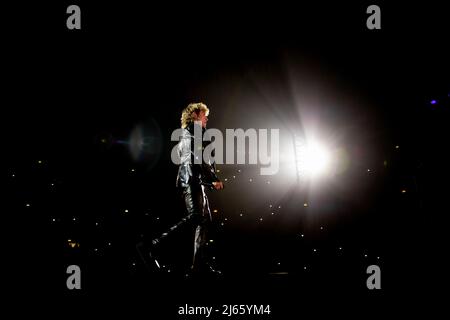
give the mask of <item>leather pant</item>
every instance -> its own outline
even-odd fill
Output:
[[[198,271],[205,265],[207,257],[206,250],[207,239],[208,233],[207,235],[208,228],[212,220],[208,199],[205,192],[205,187],[202,185],[192,184],[183,188],[182,193],[187,211],[188,215],[192,215],[192,220],[195,226],[194,245],[193,257],[191,269],[194,271]]]

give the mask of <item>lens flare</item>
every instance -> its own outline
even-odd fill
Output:
[[[295,153],[297,173],[299,178],[310,177],[316,177],[322,175],[326,173],[330,163],[330,155],[327,149],[321,144],[317,141],[313,139],[307,142],[302,138],[295,136]]]

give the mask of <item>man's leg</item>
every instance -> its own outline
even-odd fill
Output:
[[[204,265],[206,256],[205,252],[207,239],[207,229],[205,225],[203,224],[198,224],[195,230],[194,241],[194,249],[192,265],[191,269],[195,271],[200,271]]]
[[[198,185],[192,185],[187,187],[183,190],[183,194],[188,215],[191,215],[195,227],[194,242],[194,248],[192,264],[191,269],[193,271],[199,271],[200,268],[203,261],[204,249],[206,242],[206,231],[207,215],[205,215],[205,196],[204,191],[202,186]]]
[[[187,210],[187,215],[175,224],[173,225],[158,237],[152,240],[152,244],[156,245],[166,238],[175,231],[182,226],[186,224],[192,224],[197,226],[199,222],[203,219],[202,210],[202,201],[200,198],[201,190],[194,190],[197,189],[189,186],[184,188],[182,192],[182,196],[185,202],[185,206]]]

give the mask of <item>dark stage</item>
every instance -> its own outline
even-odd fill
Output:
[[[3,180],[6,185],[3,242],[7,249],[4,275],[13,300],[28,296],[46,312],[47,305],[91,307],[110,311],[127,307],[147,318],[204,319],[206,314],[186,314],[191,306],[214,306],[221,310],[209,318],[299,319],[308,308],[320,315],[354,312],[361,307],[382,314],[401,297],[413,302],[432,296],[445,280],[446,199],[445,152],[450,101],[449,14],[437,4],[399,5],[376,3],[381,10],[381,29],[367,28],[369,3],[335,4],[199,2],[167,5],[77,1],[64,3],[7,5],[2,75],[4,146]],[[223,272],[219,275],[186,276],[192,256],[194,226],[185,224],[151,250],[159,265],[148,256],[150,242],[187,214],[175,180],[178,168],[170,156],[178,141],[171,141],[172,132],[180,126],[181,111],[191,102],[204,102],[210,111],[207,127],[225,133],[227,129],[279,130],[279,153],[271,146],[271,161],[279,160],[276,174],[261,175],[262,163],[250,164],[251,153],[246,152],[245,163],[217,163],[217,175],[225,186],[224,190],[207,190],[212,218],[207,246],[215,265]],[[271,306],[269,314],[221,314],[224,305]],[[323,147],[299,167],[298,139],[315,140]],[[81,29],[68,29],[66,8],[73,3],[81,9]],[[73,264],[81,270],[81,289],[69,289],[67,268]],[[370,288],[368,266],[378,267],[377,287]],[[135,247],[143,243],[145,260]]]

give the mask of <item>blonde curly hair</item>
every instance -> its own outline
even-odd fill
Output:
[[[198,103],[191,103],[182,111],[181,120],[181,126],[182,128],[186,128],[190,123],[194,121],[196,117],[195,118],[194,112],[197,116],[201,111],[204,111],[206,116],[210,115],[209,114],[209,109],[204,103],[200,102]]]

